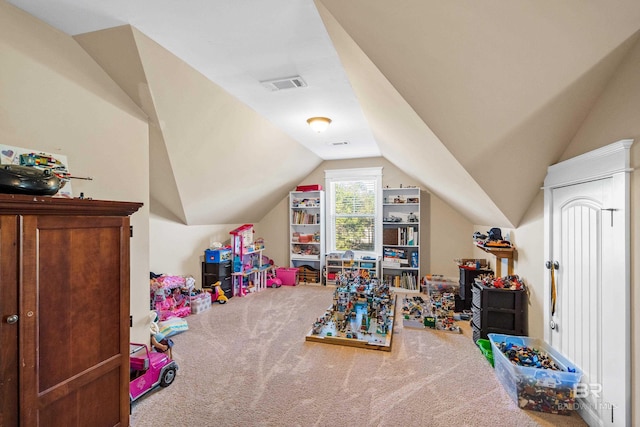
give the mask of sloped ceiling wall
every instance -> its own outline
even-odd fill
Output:
[[[472,219],[475,224],[497,224],[513,226],[491,199],[448,150],[425,123],[339,25],[321,4],[319,10],[352,84],[354,91],[360,99],[363,111],[369,122],[373,133],[384,157],[446,202],[467,218]]]
[[[81,35],[74,37],[148,115],[150,122],[150,174],[151,200],[159,205],[154,212],[171,213],[177,219],[189,225],[195,225],[257,222],[276,204],[311,170],[321,163],[320,159],[304,147],[280,131],[259,115],[134,28],[126,26]]]
[[[558,161],[623,58],[638,39],[640,24],[640,3],[635,0],[620,0],[615,7],[600,1],[528,2],[524,1],[492,3],[464,0],[453,2],[410,0],[396,5],[384,0],[315,0],[383,156],[476,224],[516,227],[541,186],[547,166]],[[125,26],[74,37],[150,117],[151,198],[156,213],[192,225],[257,222],[322,161],[273,125],[134,28]]]
[[[534,2],[481,2],[466,0],[453,2],[410,0],[399,4],[381,0],[317,0],[316,4],[322,4],[425,124],[507,218],[509,224],[517,225],[542,183],[547,166],[557,161],[620,62],[637,38],[635,34],[640,27],[640,3],[630,0],[618,2],[614,8],[609,3],[592,1]],[[410,159],[393,158],[396,165],[407,170],[444,199],[456,207],[459,202],[447,196],[448,186],[435,185],[428,176],[411,165]],[[418,153],[430,140],[413,138],[399,142],[405,151]],[[375,135],[395,133],[382,121],[368,119],[372,126],[380,126]],[[479,221],[480,217],[472,213],[470,219],[476,223],[496,223]],[[370,90],[359,95],[362,99],[373,97]],[[430,168],[429,157],[425,157],[423,169]],[[382,147],[385,157],[390,158],[389,151]],[[351,74],[352,82],[362,78]],[[349,55],[338,47],[341,56]]]
[[[150,171],[151,192],[150,197],[151,208],[158,205],[164,207],[165,216],[170,215],[172,219],[183,223],[187,222],[169,159],[162,132],[159,127],[159,122],[137,46],[135,40],[132,27],[128,26],[121,26],[105,30],[87,33],[74,38],[111,77],[148,116],[149,126],[149,156],[152,167]]]

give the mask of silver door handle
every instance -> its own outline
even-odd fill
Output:
[[[17,314],[16,316],[15,314],[7,317],[6,322],[9,324],[13,324],[17,323],[19,318]]]

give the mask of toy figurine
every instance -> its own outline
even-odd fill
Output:
[[[169,358],[172,359],[172,352],[173,342],[170,338],[166,338],[164,334],[160,332],[158,321],[159,320],[157,312],[153,311],[149,314],[151,322],[150,326],[151,338],[151,344],[154,349],[159,352],[168,352]]]

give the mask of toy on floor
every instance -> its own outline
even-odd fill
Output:
[[[151,322],[150,326],[151,338],[151,345],[156,351],[164,353],[168,352],[170,360],[172,358],[172,353],[173,341],[164,334],[165,333],[160,332],[160,328],[158,324],[159,318],[158,313],[154,311],[149,314]]]
[[[267,276],[266,286],[269,287],[274,288],[278,288],[282,286],[282,280],[276,277],[276,275],[274,271],[274,269],[269,269],[266,274]]]
[[[221,287],[221,282],[219,281],[211,285],[212,287],[212,296],[211,298],[212,302],[217,302],[220,304],[225,304],[228,300],[228,298],[225,294]]]
[[[178,368],[177,364],[163,353],[150,352],[146,344],[140,344],[130,343],[130,402],[132,402],[159,386],[166,387],[170,385],[175,378],[176,372]]]

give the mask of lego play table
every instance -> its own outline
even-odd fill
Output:
[[[352,283],[337,287],[334,293],[334,301],[322,317],[318,318],[305,338],[308,341],[386,351],[391,351],[396,300],[396,296],[390,293],[388,286],[373,280],[366,283]]]

